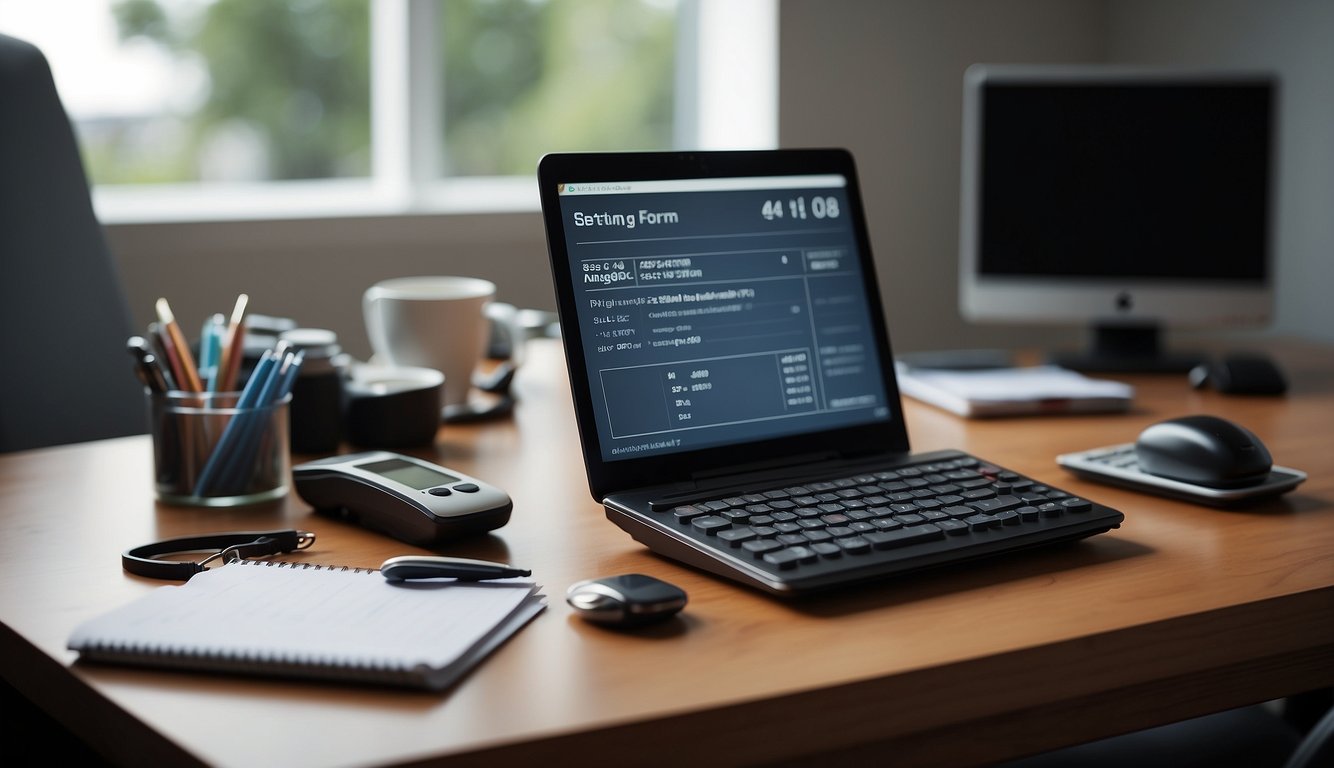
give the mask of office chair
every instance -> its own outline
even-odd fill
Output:
[[[1248,768],[1318,768],[1334,765],[1334,708],[1325,709],[1322,715],[1303,712],[1296,716],[1286,711],[1280,715],[1263,705],[1254,705],[1067,748],[997,765],[992,768],[1121,768],[1128,765],[1137,768],[1224,768],[1228,766],[1244,766]],[[1328,690],[1310,692],[1316,707],[1327,706]]]
[[[92,208],[89,189],[76,140],[44,55],[30,43],[0,34],[0,176],[0,370],[0,453],[147,432],[144,397],[125,347],[133,323],[116,268]]]

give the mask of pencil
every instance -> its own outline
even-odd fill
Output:
[[[243,293],[238,296],[227,328],[224,334],[220,356],[218,363],[219,369],[215,385],[217,391],[234,391],[244,355],[245,315],[248,303],[248,295]]]
[[[203,388],[188,343],[175,320],[169,304],[165,298],[158,298],[156,305],[156,310],[164,337],[164,346],[167,350],[169,361],[172,365],[178,383],[187,392],[202,392]]]

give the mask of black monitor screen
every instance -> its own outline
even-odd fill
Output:
[[[986,276],[1121,277],[1255,282],[1266,280],[1273,89],[1267,81],[1171,82],[1016,83],[988,82],[982,93],[979,271]]]
[[[559,197],[579,328],[603,461],[617,461],[749,442],[889,420],[890,410],[844,176],[828,175],[562,184]]]

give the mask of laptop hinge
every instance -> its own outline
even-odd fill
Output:
[[[724,468],[692,473],[693,487],[681,488],[660,496],[651,502],[651,507],[656,510],[665,509],[711,494],[710,489],[741,484],[766,484],[790,475],[792,467],[800,467],[804,474],[810,472],[818,473],[821,464],[834,464],[841,458],[837,452],[829,451],[783,457],[779,459],[735,465]]]
[[[693,485],[681,483],[669,490],[665,488],[649,503],[653,510],[660,511],[697,500],[714,496],[717,489],[727,487],[775,485],[788,480],[795,482],[817,478],[830,472],[843,471],[858,464],[880,465],[913,457],[908,451],[880,451],[849,453],[826,451],[785,457],[775,460],[734,465],[724,469],[697,472],[692,474]]]
[[[692,480],[701,485],[708,485],[711,481],[725,476],[729,481],[755,474],[762,474],[773,470],[789,468],[795,466],[807,466],[821,462],[838,460],[841,456],[835,451],[827,451],[796,455],[792,455],[770,460],[731,465],[725,468],[718,468],[691,473]]]

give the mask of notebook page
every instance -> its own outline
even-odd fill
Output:
[[[439,668],[457,659],[510,615],[537,589],[530,579],[462,584],[443,580],[390,584],[376,571],[291,567],[249,561],[199,573],[183,585],[162,587],[127,605],[78,626],[68,646],[159,650],[177,653],[191,649],[226,657],[274,661],[334,662],[407,667],[422,665]]]

